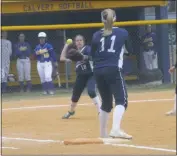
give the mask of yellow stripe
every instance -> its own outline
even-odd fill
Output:
[[[89,28],[96,28],[103,27],[103,23],[86,23],[84,24],[68,24],[52,25],[37,25],[29,26],[31,25],[23,26],[5,26],[1,27],[2,31],[6,31],[27,30],[40,30],[45,29],[49,30],[64,29],[72,29]],[[176,19],[165,19],[163,20],[150,20],[134,21],[117,22],[115,22],[114,26],[134,26],[143,25],[152,24],[150,25],[159,24],[176,24]]]
[[[135,7],[142,6],[140,7],[147,6],[163,6],[167,4],[168,3],[164,0],[152,0],[148,1],[132,0],[126,1],[128,0],[116,1],[100,1],[96,0],[72,1],[50,1],[42,0],[44,1],[34,0],[32,1],[28,0],[24,0],[20,2],[16,0],[3,0],[2,3],[2,13],[24,13],[33,12],[31,13],[38,12],[47,12],[62,11],[81,10],[91,10],[95,9],[114,8],[131,7]]]

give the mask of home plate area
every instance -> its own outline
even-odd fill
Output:
[[[173,104],[173,91],[162,91],[160,92],[129,93],[129,106],[122,122],[122,129],[134,137],[132,140],[110,138],[104,139],[99,138],[99,121],[97,112],[95,107],[87,96],[83,96],[79,102],[75,115],[71,119],[65,120],[61,119],[64,113],[66,113],[68,109],[69,97],[58,97],[35,99],[19,101],[4,101],[2,107],[2,155],[21,155],[48,154],[52,155],[57,154],[105,154],[109,155],[114,154],[163,154],[176,155],[176,120],[175,116],[168,117],[163,114],[172,108]],[[112,125],[112,112],[109,118],[109,132]]]

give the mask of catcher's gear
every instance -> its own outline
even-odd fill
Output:
[[[67,53],[66,57],[71,60],[77,62],[77,61],[81,61],[84,60],[84,55],[82,54],[77,50],[73,48],[72,48],[68,50]]]

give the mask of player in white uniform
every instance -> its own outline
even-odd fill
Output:
[[[7,81],[9,72],[10,64],[10,57],[12,54],[12,46],[11,41],[7,40],[7,32],[3,31],[2,33],[1,40],[1,83],[2,91],[4,94],[7,90],[6,91],[7,85]]]
[[[58,66],[56,58],[56,54],[55,53],[52,45],[46,42],[46,38],[47,36],[45,32],[41,32],[38,34],[39,42],[40,42],[36,47],[34,51],[37,59],[37,68],[41,82],[43,89],[43,93],[44,95],[48,94],[53,95],[54,93],[54,88],[52,80],[52,69],[53,71],[52,63],[53,61],[55,66]]]

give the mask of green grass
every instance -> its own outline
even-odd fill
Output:
[[[48,95],[43,95],[42,96],[41,91],[36,91],[29,93],[18,93],[20,92],[4,94],[2,98],[2,102],[5,101],[16,101],[23,100],[40,99],[47,98],[62,97],[66,97],[71,96],[72,92],[72,89],[67,90],[65,89],[60,89],[62,90],[57,90],[55,95],[52,96]],[[155,86],[149,85],[150,86],[140,85],[128,85],[128,92],[131,93],[145,92],[160,91],[173,90],[175,88],[175,84],[164,84],[162,85]],[[87,91],[84,91],[83,95],[86,95],[87,93]]]

